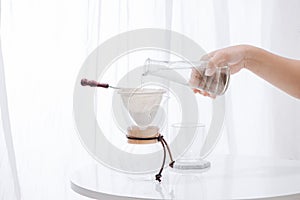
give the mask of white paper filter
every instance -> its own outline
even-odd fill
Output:
[[[147,126],[151,124],[156,115],[162,99],[162,96],[166,91],[162,89],[137,88],[136,88],[126,88],[122,89],[118,92],[121,96],[124,105],[133,120],[135,121],[136,125],[144,127],[145,126]]]

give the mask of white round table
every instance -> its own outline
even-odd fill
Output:
[[[161,184],[154,180],[154,173],[150,175],[133,175],[118,172],[98,164],[87,166],[75,172],[71,177],[71,188],[76,192],[87,197],[104,200],[105,199],[113,200],[122,199],[182,199],[186,200],[191,199],[205,200],[224,199],[270,199],[275,200],[300,199],[300,161],[286,160],[282,160],[260,157],[236,156],[225,155],[223,156],[216,156],[208,158],[211,163],[210,169],[201,173],[178,173],[168,168],[164,170]]]

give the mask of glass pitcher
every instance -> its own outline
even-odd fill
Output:
[[[208,68],[207,66],[208,62],[206,61],[198,61],[194,62],[182,61],[173,61],[175,62],[167,61],[163,61],[153,60],[148,58],[145,62],[144,67],[144,71],[143,76],[147,76],[150,75],[160,77],[183,85],[203,91],[207,92],[211,96],[215,97],[216,96],[223,95],[227,90],[230,78],[230,68],[227,66],[221,67],[217,67],[213,75],[209,76],[205,75],[205,73]],[[184,76],[184,79],[179,79],[172,73],[170,73],[170,70],[174,70],[179,72],[179,74]]]

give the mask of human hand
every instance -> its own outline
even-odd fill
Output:
[[[207,78],[208,77],[213,75],[216,71],[217,67],[219,67],[228,66],[230,69],[230,73],[233,74],[239,71],[243,68],[245,67],[247,58],[247,49],[252,47],[251,46],[245,45],[239,45],[237,46],[233,46],[218,50],[212,52],[205,55],[200,59],[203,61],[207,61],[207,69],[204,71],[199,68],[199,69],[196,68],[192,70],[191,77],[189,82],[191,86],[196,88],[197,89],[193,89],[195,93],[199,93],[205,96],[209,96],[210,97],[215,98],[215,95],[212,95],[205,91],[200,90],[198,86],[206,82]]]
[[[189,81],[189,85],[194,88],[193,89],[194,93],[198,93],[203,95],[204,96],[208,96],[214,98],[215,98],[215,95],[212,95],[205,91],[198,89],[202,82],[203,83],[207,82],[206,81],[206,78],[204,74],[206,72],[203,69],[201,70],[194,68],[192,68],[192,71],[191,76]],[[202,84],[203,85],[205,84]]]
[[[248,49],[252,47],[248,45],[238,45],[236,46],[232,46],[214,51],[205,55],[200,59],[208,62],[207,67],[209,68],[205,71],[205,75],[209,76],[213,75],[217,67],[229,66],[231,74],[237,73],[238,72],[243,68],[246,66],[247,56]]]

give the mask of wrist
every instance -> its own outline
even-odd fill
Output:
[[[244,68],[249,70],[251,71],[258,66],[260,66],[264,61],[265,56],[266,58],[266,51],[257,47],[256,47],[249,45],[245,45],[244,48]]]

